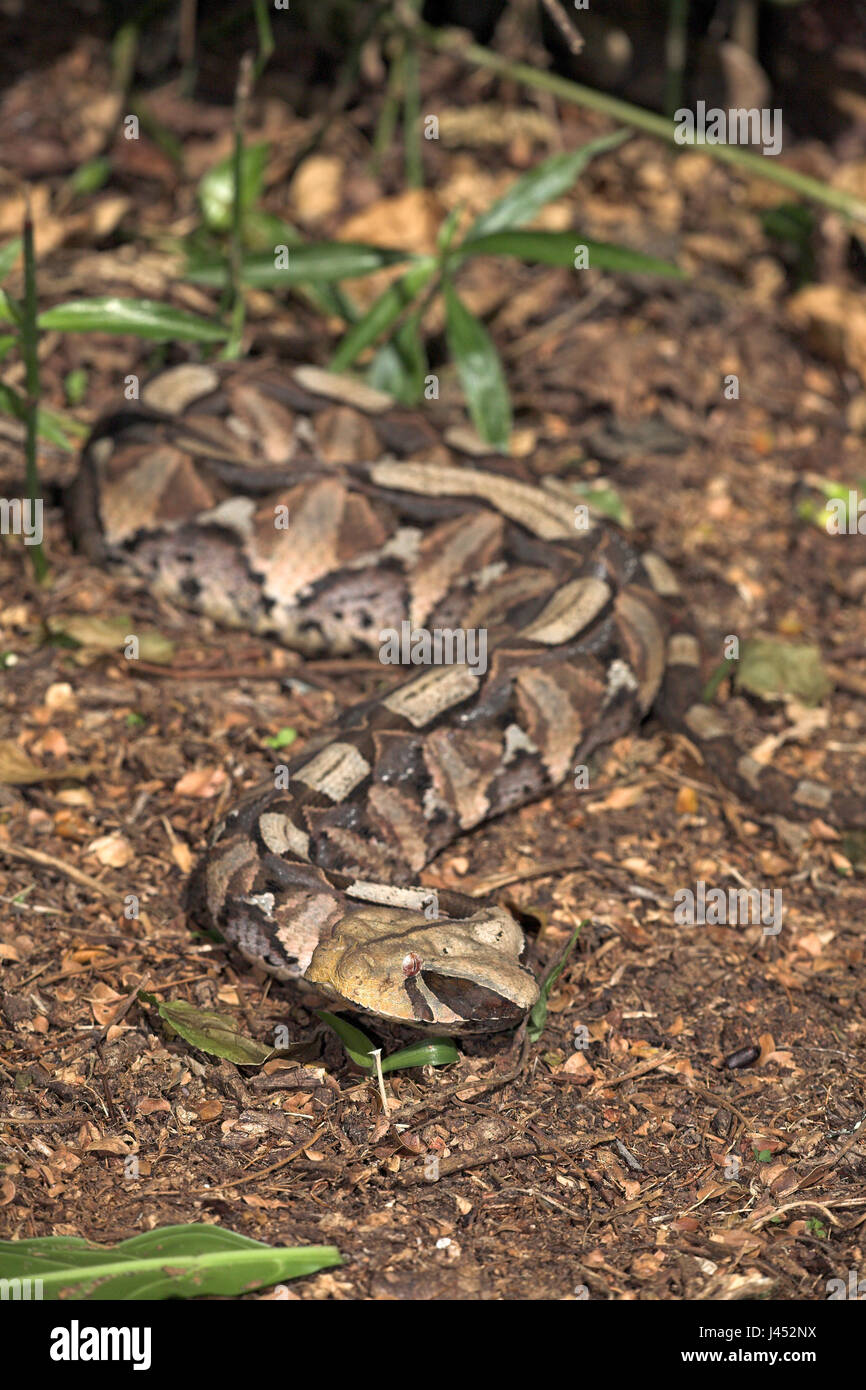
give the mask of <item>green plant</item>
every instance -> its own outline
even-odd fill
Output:
[[[154,1229],[111,1246],[95,1246],[78,1237],[54,1236],[0,1242],[0,1279],[37,1285],[36,1297],[48,1299],[147,1301],[200,1296],[229,1297],[342,1264],[339,1252],[334,1246],[273,1247],[212,1225],[192,1224]]]
[[[384,1074],[396,1070],[427,1065],[447,1065],[459,1061],[459,1054],[455,1045],[450,1039],[434,1038],[412,1044],[382,1059],[380,1068],[376,1067],[375,1054],[377,1050],[373,1042],[359,1029],[341,1017],[324,1010],[316,1010],[317,1015],[337,1034],[351,1060],[357,1065],[370,1072],[380,1071]]]
[[[506,193],[475,219],[460,240],[456,240],[458,209],[441,226],[436,254],[418,255],[397,249],[347,243],[281,244],[271,251],[244,256],[241,267],[243,282],[251,286],[332,289],[340,282],[408,261],[408,267],[360,317],[344,302],[338,307],[344,318],[354,319],[331,360],[331,369],[345,372],[371,347],[379,346],[367,373],[370,383],[406,403],[414,403],[439,387],[429,373],[421,328],[424,314],[437,292],[443,296],[447,339],[471,417],[480,435],[495,448],[507,450],[511,421],[511,407],[502,364],[486,328],[461,299],[457,286],[459,271],[471,259],[479,255],[512,256],[529,263],[681,277],[682,272],[672,264],[623,247],[592,241],[575,231],[553,232],[525,229],[543,207],[569,190],[593,157],[612,149],[628,138],[628,132],[620,131],[602,137],[573,152],[556,154],[514,182]],[[198,254],[191,256],[186,276],[198,284],[220,287],[226,284],[225,258]],[[248,179],[245,197],[249,200],[255,179]]]

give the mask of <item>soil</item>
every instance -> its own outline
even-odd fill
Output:
[[[578,922],[580,938],[552,992],[545,1032],[532,1046],[508,1035],[461,1041],[459,1064],[388,1075],[390,1109],[297,992],[251,973],[221,945],[192,935],[181,912],[182,886],[216,814],[281,758],[265,741],[291,726],[298,750],[346,704],[381,687],[383,672],[302,661],[256,637],[228,633],[149,594],[129,575],[95,569],[69,544],[59,500],[76,460],[50,444],[40,454],[51,583],[38,586],[19,537],[0,543],[0,734],[41,770],[30,784],[0,784],[0,1237],[72,1234],[108,1243],[172,1222],[212,1222],[275,1244],[336,1244],[344,1265],[290,1285],[298,1299],[826,1299],[827,1281],[864,1265],[866,976],[866,849],[819,819],[792,821],[736,800],[689,744],[650,721],[592,761],[588,791],[569,787],[454,844],[422,876],[427,884],[495,894],[533,919],[532,960],[539,972],[558,960]],[[795,775],[863,786],[866,751],[866,536],[832,536],[797,515],[821,476],[852,485],[863,475],[866,394],[857,355],[800,298],[792,250],[767,234],[764,215],[791,195],[695,152],[680,155],[640,135],[600,159],[540,221],[678,261],[684,281],[476,260],[463,272],[460,289],[501,350],[516,410],[514,445],[539,470],[611,488],[630,509],[633,538],[664,555],[679,577],[703,636],[708,677],[725,655],[724,639],[766,633],[818,646],[835,687],[814,718],[799,705],[748,703],[723,683],[717,699],[735,700],[746,744],[795,728],[775,756]],[[378,94],[333,113],[314,150],[291,168],[319,120],[296,114],[275,83],[251,104],[249,139],[270,141],[265,206],[313,238],[341,237],[426,248],[442,217],[459,204],[474,215],[539,158],[598,136],[606,122],[435,57],[423,78],[453,118],[450,135],[424,149],[427,190],[405,190],[399,143],[374,170],[368,159]],[[72,44],[39,77],[45,95],[93,118],[64,129],[33,178],[42,302],[113,291],[216,313],[212,294],[182,282],[168,241],[196,225],[196,179],[231,148],[231,107],[182,97],[176,79],[146,94],[149,110],[185,151],[180,170],[150,136],[112,143],[112,180],[96,193],[70,194],[68,175],[106,144],[98,113],[109,59],[104,39]],[[85,425],[120,404],[123,378],[196,351],[158,352],[136,340],[45,332],[41,344],[45,403],[61,410],[69,371],[87,370],[86,398],[70,412]],[[271,1045],[278,1027],[305,1052],[250,1068],[219,1060],[173,1035],[138,991],[228,1013],[244,1034]],[[340,331],[298,295],[253,291],[244,349],[326,364]],[[778,935],[757,924],[681,926],[674,918],[674,894],[696,884],[781,891],[785,917]],[[167,667],[57,642],[47,624],[78,614],[131,617],[130,631],[156,630],[175,645]],[[860,312],[856,243],[834,214],[816,212],[809,236],[822,284],[838,292],[846,324]],[[20,425],[0,419],[0,491],[24,495]],[[460,396],[434,302],[426,326],[447,409],[460,419]],[[790,166],[830,178],[839,163],[832,149],[812,141],[785,150]],[[464,115],[484,103],[524,113],[503,144]],[[11,183],[0,196],[0,227],[11,236],[21,195]],[[371,1031],[388,1054],[412,1037],[384,1023]],[[0,102],[2,125],[31,72],[15,77]],[[7,358],[3,379],[22,389],[21,371]],[[359,303],[378,289],[356,281]]]

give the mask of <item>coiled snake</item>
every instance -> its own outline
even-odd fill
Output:
[[[656,702],[704,748],[709,766],[738,792],[790,813],[792,808],[849,824],[863,820],[862,798],[806,781],[797,784],[743,755],[720,713],[698,702],[698,647],[677,602],[675,577],[657,555],[635,553],[615,527],[576,524],[575,497],[559,483],[537,486],[515,461],[455,455],[425,421],[364,386],[313,367],[287,368],[253,361],[232,366],[188,365],[168,369],[144,387],[141,404],[98,424],[67,502],[74,537],[93,558],[121,561],[178,602],[198,608],[222,623],[272,635],[304,654],[380,654],[386,632],[397,655],[444,656],[438,664],[411,665],[401,685],[345,712],[330,743],[291,762],[287,781],[229,811],[192,876],[188,901],[193,918],[219,931],[245,958],[281,979],[304,979],[344,1004],[404,1023],[484,1032],[514,1025],[537,998],[536,980],[521,962],[525,942],[518,922],[504,908],[418,887],[419,872],[455,836],[555,788],[593,749],[634,726]]]

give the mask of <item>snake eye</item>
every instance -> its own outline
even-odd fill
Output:
[[[411,978],[416,976],[420,973],[422,966],[421,958],[417,954],[410,952],[405,955],[402,962],[402,967],[403,973],[406,978]]]

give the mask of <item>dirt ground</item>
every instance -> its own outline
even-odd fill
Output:
[[[539,970],[558,956],[577,921],[590,920],[553,994],[546,1032],[523,1056],[510,1036],[462,1041],[459,1065],[388,1076],[391,1111],[293,989],[257,977],[223,947],[190,934],[180,907],[183,882],[216,814],[281,757],[265,742],[285,726],[298,730],[295,752],[345,704],[380,687],[382,672],[336,672],[168,606],[124,574],[100,572],[72,550],[58,502],[75,460],[46,445],[41,458],[52,583],[38,587],[17,537],[0,543],[0,732],[45,773],[31,784],[0,784],[0,1236],[61,1233],[109,1243],[163,1224],[210,1221],[272,1243],[336,1244],[345,1264],[290,1286],[296,1299],[826,1299],[828,1282],[864,1265],[866,1141],[855,1128],[866,1114],[866,847],[820,821],[773,817],[725,792],[691,746],[649,722],[596,758],[588,793],[569,787],[458,842],[422,875],[428,884],[496,895],[537,918],[532,960]],[[515,445],[538,469],[609,484],[629,507],[636,542],[650,542],[677,571],[703,636],[708,676],[719,663],[727,635],[777,634],[818,645],[835,688],[811,722],[799,707],[738,704],[746,743],[798,726],[776,755],[789,771],[862,787],[866,757],[866,537],[828,535],[796,515],[816,476],[854,484],[864,473],[864,367],[845,331],[864,312],[855,271],[861,251],[833,214],[816,212],[811,243],[836,308],[803,297],[790,256],[765,232],[764,214],[788,195],[694,153],[677,156],[644,136],[601,158],[541,222],[675,259],[689,274],[681,283],[497,262],[469,265],[460,286],[502,351],[516,408]],[[604,132],[603,119],[523,96],[524,129],[453,134],[425,152],[428,190],[403,191],[399,149],[374,174],[367,161],[371,106],[336,113],[317,148],[286,176],[315,123],[273,92],[252,108],[252,138],[269,140],[268,209],[295,216],[306,234],[427,246],[443,215],[461,203],[474,214],[538,158]],[[194,217],[196,178],[229,150],[231,108],[183,99],[172,84],[153,92],[150,105],[185,148],[183,174],[149,138],[120,149],[110,186],[69,200],[64,178],[83,158],[73,126],[52,165],[34,172],[43,300],[116,289],[212,312],[210,295],[181,283],[161,237]],[[45,334],[41,369],[48,402],[61,408],[66,374],[85,366],[88,392],[74,413],[86,424],[118,404],[119,380],[159,359],[133,340]],[[136,991],[228,1012],[244,1033],[270,1044],[279,1024],[309,1055],[244,1069],[196,1050],[169,1032]],[[246,346],[294,361],[327,362],[339,333],[297,297],[254,291]],[[75,613],[126,615],[176,644],[166,668],[57,644],[45,623]],[[782,890],[784,927],[677,925],[672,895],[696,883]],[[77,107],[102,89],[106,47],[90,40],[61,55],[46,88]],[[425,77],[455,110],[515,99],[498,80],[437,57]],[[1,419],[0,491],[21,496],[23,469],[18,424]],[[812,141],[785,151],[791,166],[829,178],[836,166],[830,149]],[[443,417],[459,418],[458,397],[434,315],[430,341],[442,357]],[[387,1053],[410,1039],[385,1023],[375,1031]],[[9,184],[0,202],[8,229],[19,193]],[[724,399],[723,378],[738,375],[739,400]],[[123,915],[129,893],[141,900],[137,919]],[[3,117],[26,71],[3,94]]]

